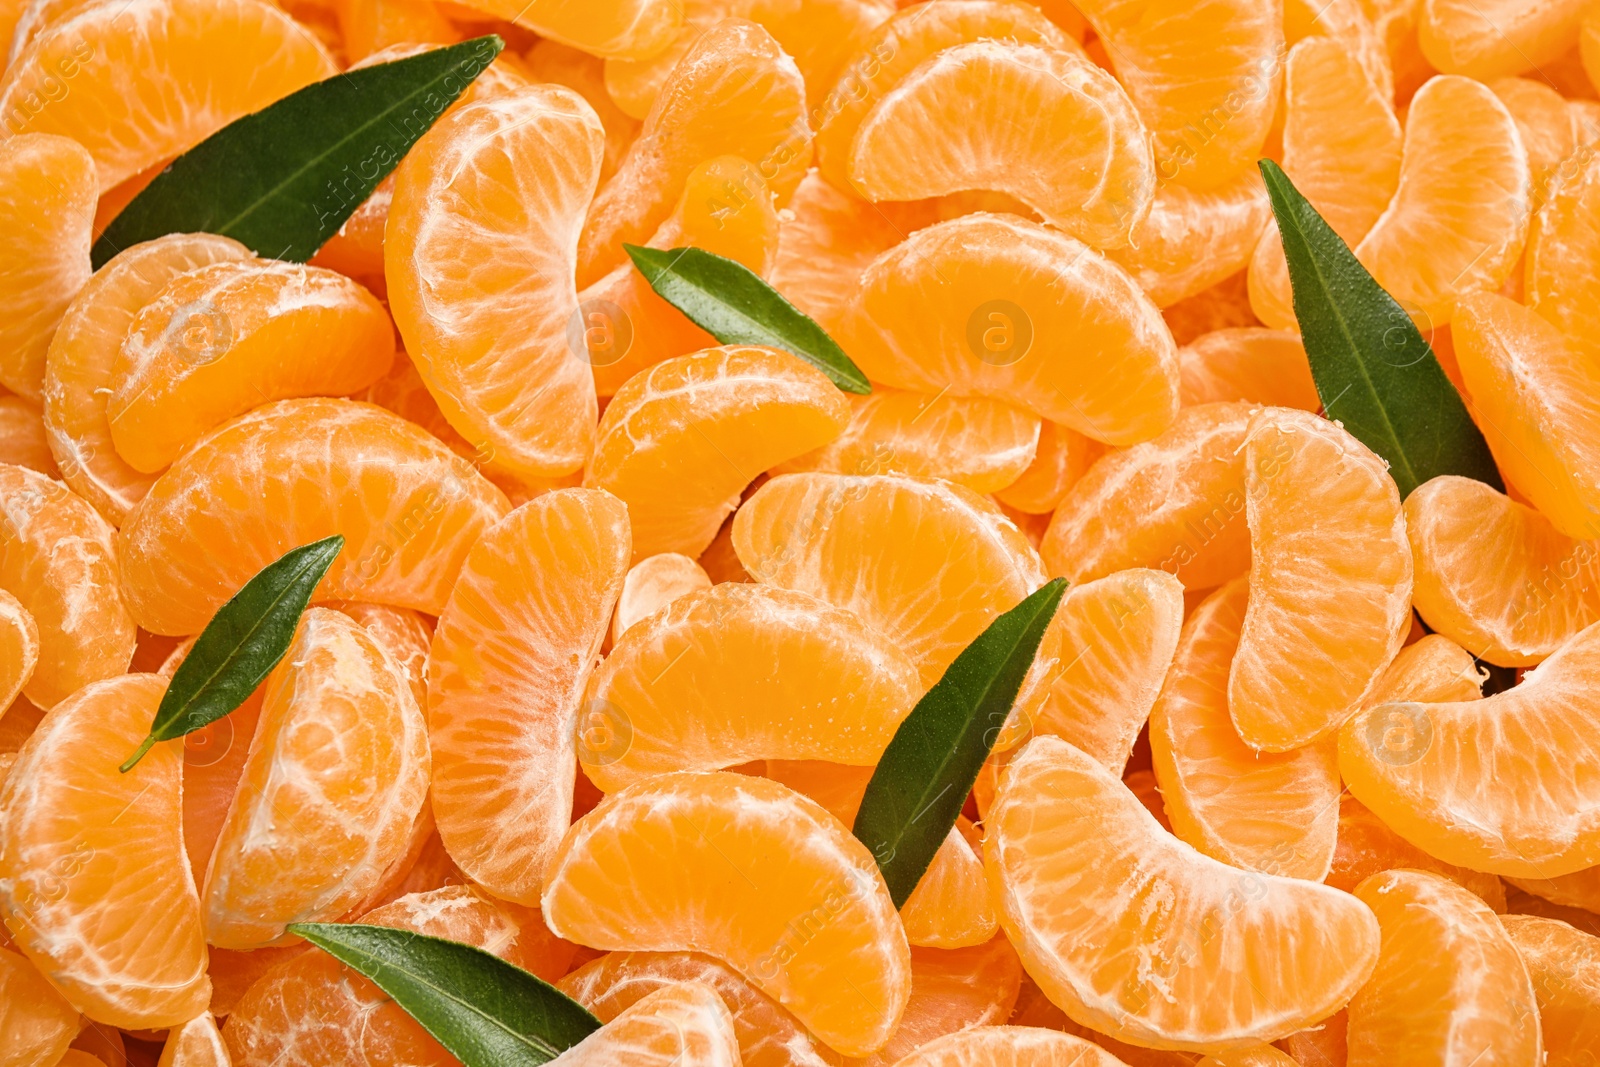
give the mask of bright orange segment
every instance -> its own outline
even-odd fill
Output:
[[[23,688],[30,681],[39,658],[40,644],[38,628],[32,616],[19,600],[10,593],[0,588],[0,715],[9,708]]]
[[[670,43],[679,31],[683,18],[681,5],[670,0],[626,0],[590,5],[574,5],[562,0],[463,0],[464,6],[515,23],[540,35],[600,57],[634,59],[652,55]]]
[[[0,949],[0,1041],[4,1050],[0,1055],[0,1067],[31,1067],[58,1061],[72,1040],[82,1021],[80,1015],[26,958],[8,949]]]
[[[1600,292],[1580,265],[1589,261],[1600,247],[1600,226],[1596,222],[1597,205],[1600,201],[1600,156],[1592,153],[1572,153],[1552,174],[1531,224],[1526,251],[1525,304],[1556,326],[1571,342],[1590,354],[1600,351],[1600,316],[1595,313],[1595,301]]]
[[[900,1061],[900,1067],[1119,1067],[1123,1061],[1083,1039],[1034,1027],[1012,1026],[989,1026],[949,1035],[921,1047],[912,1055]]]
[[[1321,403],[1299,335],[1293,332],[1251,327],[1218,330],[1202,335],[1179,349],[1180,381],[1180,401],[1184,407],[1235,400],[1319,412]]]
[[[560,84],[577,91],[593,107],[606,132],[605,158],[601,170],[601,182],[608,180],[640,129],[640,122],[622,111],[607,91],[604,74],[607,62],[551,39],[544,38],[523,54],[521,67],[534,82]]]
[[[1433,66],[1443,72],[1483,79],[1535,69],[1554,60],[1573,47],[1585,4],[1580,0],[1560,0],[1534,5],[1507,0],[1427,0],[1419,5],[1418,39],[1422,52]]]
[[[712,987],[691,982],[664,988],[646,996],[609,1023],[550,1062],[557,1067],[603,1067],[624,1062],[632,1067],[739,1067],[742,1063],[731,1013]]]
[[[371,56],[374,52],[402,43],[453,44],[462,39],[461,35],[441,13],[432,0],[333,0],[332,4],[338,19],[346,58],[354,63]]]
[[[1501,922],[1528,970],[1537,1003],[1546,1067],[1580,1067],[1600,1044],[1600,939],[1552,919],[1516,915],[1501,917]]]
[[[1032,463],[1013,481],[993,494],[1005,506],[1032,515],[1046,515],[1054,511],[1068,492],[1106,450],[1103,444],[1076,431],[1048,420],[1041,420],[1037,446]]]
[[[1260,174],[1248,170],[1212,191],[1196,191],[1169,181],[1158,188],[1148,213],[1133,226],[1127,247],[1113,249],[1107,255],[1125,268],[1158,306],[1166,307],[1204,291],[1246,267],[1272,215]]]
[[[169,1031],[157,1067],[232,1067],[215,1018],[208,1013]]]

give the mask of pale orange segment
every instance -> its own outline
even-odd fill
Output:
[[[326,605],[346,615],[361,625],[400,669],[417,700],[419,708],[426,708],[426,683],[427,663],[434,627],[433,621],[413,610],[378,604],[355,602],[337,602]]]
[[[1301,340],[1298,333],[1254,327],[1219,330],[1202,335],[1179,349],[1180,381],[1180,401],[1183,406],[1232,401],[1241,401],[1317,412],[1322,406]]]
[[[810,162],[810,133],[805,121],[805,86],[798,68],[767,31],[755,23],[735,18],[721,21],[696,40],[664,84],[638,136],[590,208],[578,247],[577,283],[584,288],[627,259],[622,243],[643,244],[669,216],[690,171],[701,161],[719,155],[736,155],[757,165],[780,204],[790,197]]]
[[[681,26],[683,17],[681,5],[670,0],[618,0],[601,4],[574,5],[564,0],[461,0],[463,6],[516,24],[540,35],[600,57],[642,58],[658,52],[672,41]]]
[[[1354,893],[1375,913],[1382,932],[1382,948],[1374,978],[1356,994],[1349,1006],[1348,1067],[1375,1067],[1399,1063],[1492,1063],[1537,1065],[1544,1062],[1537,1005],[1526,967],[1494,913],[1478,898],[1447,879],[1422,871],[1398,870],[1377,874],[1358,886]]]
[[[1105,455],[1071,488],[1055,512],[1040,549],[1049,571],[1078,584],[1124,569],[1146,567],[1173,573],[1188,589],[1212,588],[1246,572],[1250,566],[1250,542],[1246,519],[1243,450],[1252,407],[1242,403],[1216,403],[1182,409],[1170,428],[1151,441]]]
[[[169,1030],[157,1067],[232,1067],[215,1018],[208,1013],[200,1016],[179,1027]]]
[[[1075,1020],[1118,1038],[1157,1048],[1221,1049],[1283,1037],[1331,1015],[1367,980],[1378,957],[1380,931],[1369,910],[1345,893],[1315,883],[1240,870],[1204,856],[1163,829],[1131,792],[1093,759],[1057,738],[1037,738],[1012,761],[987,825],[984,856],[1005,928],[1034,981]]]
[[[176,277],[213,263],[245,260],[250,250],[232,239],[208,234],[173,234],[133,246],[114,257],[86,283],[69,306],[50,344],[44,379],[44,424],[65,483],[95,506],[113,525],[120,525],[133,505],[147,492],[154,478],[133,468],[116,452],[107,412],[119,352],[139,312]]]
[[[911,200],[972,190],[994,190],[1017,198],[1057,227],[1099,249],[1127,245],[1132,230],[1149,209],[1157,181],[1149,141],[1134,104],[1114,78],[1077,51],[980,40],[941,50],[908,73],[863,119],[850,147],[849,179],[866,200]]]
[[[337,399],[303,399],[275,402],[218,429],[195,446],[161,476],[125,522],[118,543],[124,595],[135,618],[151,633],[195,634],[250,577],[294,547],[337,533],[347,540],[317,595],[325,599],[372,601],[439,613],[471,544],[507,511],[506,497],[463,460],[425,432],[376,406]]]
[[[916,666],[889,636],[873,629],[854,613],[801,592],[769,586],[729,583],[683,596],[628,631],[589,680],[579,714],[578,758],[589,779],[608,793],[654,774],[675,770],[717,770],[759,759],[812,759],[871,767],[923,692]]]
[[[1127,269],[1155,303],[1163,308],[1204,291],[1246,267],[1272,214],[1263,183],[1257,172],[1247,170],[1214,190],[1197,191],[1173,182],[1163,183],[1156,192],[1149,212],[1133,226],[1127,246],[1111,250],[1107,256]]]
[[[641,999],[599,1030],[550,1061],[555,1067],[604,1067],[625,1062],[630,1067],[741,1067],[740,1051],[731,1013],[713,988],[693,981],[663,988]]]
[[[136,1030],[178,1025],[203,1012],[210,994],[199,901],[183,855],[181,828],[181,746],[170,742],[157,745],[126,775],[117,770],[146,736],[165,685],[154,675],[126,675],[87,686],[52,709],[29,739],[0,792],[0,909],[18,946],[76,1006],[97,1021]]]
[[[57,1062],[77,1032],[82,1020],[78,1012],[24,956],[0,947],[0,1049],[0,1067],[29,1067]]]
[[[927,227],[876,259],[865,273],[840,341],[872,381],[923,392],[993,397],[1111,444],[1126,445],[1152,438],[1170,425],[1177,408],[1177,350],[1158,310],[1128,273],[1066,234],[1008,215],[975,214]]]
[[[1527,153],[1536,208],[1542,207],[1547,197],[1549,179],[1576,146],[1578,129],[1572,104],[1544,82],[1524,77],[1503,77],[1490,82],[1489,86],[1512,115]]]
[[[38,632],[39,656],[24,691],[32,702],[47,709],[88,683],[119,675],[128,668],[136,640],[135,623],[119,587],[116,533],[91,506],[58,483],[25,468],[0,464],[0,588],[13,595],[33,620]]]
[[[384,307],[360,285],[333,271],[296,264],[253,259],[215,263],[176,277],[136,314],[113,366],[106,413],[116,450],[134,469],[151,474],[169,465],[188,445],[217,426],[266,402],[303,396],[335,396],[359,392],[388,371],[394,356],[394,331]]]
[[[647,557],[630,567],[624,579],[613,618],[611,639],[614,646],[628,629],[658,612],[684,595],[711,588],[713,582],[696,560],[678,553],[662,553]]]
[[[1013,482],[995,491],[994,496],[1003,505],[1031,515],[1047,515],[1055,510],[1067,493],[1105,451],[1103,444],[1063,425],[1041,419],[1038,441],[1033,460]]]
[[[429,659],[428,719],[433,756],[432,805],[441,838],[451,857],[473,880],[503,898],[526,904],[537,902],[542,874],[572,815],[577,711],[623,582],[631,552],[627,506],[605,491],[567,488],[546,494],[514,511],[475,543],[440,617]]]
[[[1356,58],[1366,76],[1387,100],[1395,97],[1394,73],[1383,33],[1373,21],[1375,16],[1366,6],[1374,0],[1284,0],[1285,44],[1291,49],[1307,37],[1324,37],[1335,40]],[[1408,4],[1412,0],[1399,0]]]
[[[1589,261],[1600,246],[1600,226],[1596,222],[1596,205],[1600,203],[1600,157],[1590,151],[1572,153],[1551,174],[1531,223],[1526,249],[1525,302],[1588,354],[1600,353],[1600,317],[1593,304],[1600,292],[1580,265]]]
[[[737,506],[741,492],[760,472],[835,439],[850,422],[850,409],[844,395],[821,371],[790,353],[756,345],[713,348],[664,361],[626,383],[608,405],[598,430],[595,450],[585,466],[584,485],[612,492],[627,505],[633,533],[634,559],[670,550],[697,556],[710,544],[722,522]]]
[[[107,192],[128,178],[176,156],[226,124],[336,72],[334,62],[315,37],[278,8],[261,0],[137,0],[118,5],[86,4],[45,27],[9,68],[0,84],[0,114],[7,133],[55,133],[76,139],[93,157],[100,193]],[[57,88],[65,78],[70,91]]]
[[[870,853],[820,806],[778,783],[737,774],[675,773],[655,777],[611,795],[572,827],[549,867],[541,904],[550,928],[563,938],[607,950],[701,951],[729,964],[788,1009],[817,1037],[844,1055],[867,1055],[884,1046],[905,1009],[911,986],[910,957],[894,906]],[[649,869],[648,880],[630,873]]]
[[[1500,75],[1518,74],[1556,60],[1574,45],[1585,5],[1582,0],[1560,0],[1534,5],[1504,0],[1422,0],[1417,28],[1419,44],[1424,55],[1438,71],[1485,80]]]
[[[39,630],[31,614],[13,594],[0,588],[0,716],[8,708],[31,679],[39,658],[40,648]]]
[[[1568,338],[1537,313],[1496,294],[1484,292],[1464,297],[1452,332],[1465,398],[1507,483],[1569,538],[1600,538],[1600,435],[1600,397],[1595,387],[1600,368],[1580,344]]]
[[[1557,920],[1530,916],[1502,916],[1500,921],[1527,968],[1537,1003],[1546,1067],[1581,1067],[1600,1045],[1600,940]]]
[[[578,468],[592,446],[597,407],[590,368],[569,337],[579,305],[573,279],[577,236],[599,177],[605,136],[596,115],[577,93],[557,86],[532,86],[452,111],[434,125],[400,163],[385,233],[384,255],[391,307],[406,348],[448,421],[495,466],[523,477],[565,474]]]
[[[40,407],[18,396],[0,395],[0,462],[30,468],[57,480],[61,477],[50,449]]]
[[[901,1067],[1123,1067],[1123,1061],[1088,1041],[1069,1035],[1029,1026],[985,1026],[945,1036],[920,1047],[915,1053],[898,1062]]]
[[[1254,561],[1250,574],[1249,603],[1227,685],[1229,715],[1250,747],[1283,753],[1326,737],[1355,710],[1400,648],[1410,627],[1413,566],[1399,494],[1384,462],[1335,422],[1295,409],[1265,408],[1251,419],[1244,451],[1246,508]]]

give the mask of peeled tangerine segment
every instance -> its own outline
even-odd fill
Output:
[[[356,282],[332,271],[290,263],[254,259],[219,262],[176,277],[136,315],[113,368],[113,391],[106,410],[117,451],[137,470],[151,474],[167,466],[192,442],[220,424],[268,401],[299,396],[342,396],[362,390],[388,371],[394,356],[394,331],[383,305]]]
[[[1464,75],[1481,80],[1533,70],[1556,61],[1575,46],[1585,5],[1584,0],[1554,0],[1548,3],[1529,4],[1511,0],[1429,0],[1419,5],[1418,40],[1422,53],[1435,68],[1446,73]]]
[[[22,691],[39,707],[47,709],[87,684],[124,673],[131,659],[136,639],[136,625],[119,591],[118,556],[114,531],[90,505],[53,480],[25,468],[0,463],[0,588],[14,596],[37,630],[38,659]]]
[[[931,394],[989,396],[1117,446],[1153,438],[1171,424],[1179,406],[1176,346],[1159,310],[1127,272],[1064,233],[1010,215],[974,214],[924,228],[875,260],[865,273],[845,330],[846,348],[872,381]]]
[[[1582,1067],[1584,1060],[1600,1047],[1600,938],[1577,930],[1558,920],[1528,915],[1506,915],[1499,919],[1528,970],[1537,1004],[1547,1067]]]
[[[94,161],[81,145],[64,137],[26,133],[0,143],[0,384],[37,404],[41,398],[46,355],[53,333],[72,299],[91,276],[89,250],[98,189]],[[10,134],[9,110],[0,114]]]
[[[229,238],[210,234],[173,234],[138,244],[116,255],[89,279],[72,301],[50,343],[44,378],[44,426],[66,484],[98,509],[114,525],[120,525],[155,479],[132,467],[116,452],[107,409],[121,347],[140,311],[179,276],[214,263],[249,259],[252,255],[245,246]]]
[[[1252,418],[1244,451],[1247,517],[1252,539],[1249,604],[1228,681],[1228,710],[1241,736],[1250,747],[1281,753],[1326,737],[1352,713],[1399,650],[1410,626],[1413,563],[1398,492],[1384,462],[1337,424],[1302,410],[1267,408]]]
[[[0,1054],[0,1066],[21,1067],[59,1061],[83,1023],[79,1013],[27,958],[9,949],[0,949],[0,1040],[4,1040],[4,1052]]]
[[[1600,535],[1600,363],[1536,312],[1493,293],[1474,293],[1462,299],[1452,334],[1465,397],[1506,481],[1567,537],[1588,540]]]
[[[651,775],[672,770],[716,770],[766,758],[811,759],[871,767],[923,692],[916,666],[889,636],[873,629],[853,613],[797,591],[746,583],[727,583],[681,597],[625,634],[589,681],[580,718],[579,758],[588,777],[602,790],[611,791]],[[590,739],[585,719],[596,716],[595,728],[610,728],[616,738]]]
[[[584,485],[610,491],[627,505],[633,532],[635,560],[668,550],[697,557],[708,547],[748,483],[764,470],[835,439],[849,423],[851,409],[842,392],[819,370],[790,353],[758,346],[729,346],[665,360],[628,381],[612,399],[600,423],[594,452],[585,468]]]
[[[612,643],[616,646],[625,632],[686,594],[710,588],[713,584],[709,576],[696,560],[677,553],[660,553],[643,559],[629,568],[620,591],[612,623]]]
[[[1600,865],[1600,745],[1595,724],[1600,715],[1593,697],[1600,679],[1600,623],[1578,633],[1514,687],[1482,700],[1429,703],[1385,703],[1362,713],[1345,723],[1339,739],[1341,773],[1350,791],[1406,839],[1441,860],[1475,870],[1518,877],[1548,879]]]
[[[625,1062],[630,1067],[741,1067],[742,1063],[732,1016],[713,987],[695,982],[686,982],[658,990],[641,999],[603,1027],[549,1062],[555,1067],[607,1067]]]
[[[1034,1026],[983,1026],[947,1035],[924,1045],[897,1063],[897,1067],[1123,1067],[1123,1061],[1085,1039]]]
[[[1387,208],[1353,250],[1360,261],[1426,331],[1449,324],[1459,298],[1477,290],[1495,290],[1509,277],[1523,251],[1531,205],[1531,179],[1525,150],[1512,115],[1488,87],[1466,77],[1443,75],[1430,80],[1414,96],[1408,109],[1399,185]]]
[[[1570,162],[1553,172],[1531,223],[1526,252],[1525,304],[1556,326],[1570,342],[1591,354],[1600,354],[1600,287],[1584,266],[1600,254],[1600,155],[1586,153],[1570,155]],[[1594,17],[1600,27],[1600,13]]]
[[[607,3],[574,5],[564,0],[469,0],[464,6],[513,22],[538,34],[602,58],[644,59],[666,47],[678,32],[683,18],[681,5],[670,0],[616,0]]]
[[[976,1028],[988,1029],[1005,1022],[1013,1013],[1023,976],[1020,960],[1003,935],[992,935],[990,939],[970,947],[950,950],[913,947],[912,952],[912,994],[900,1024],[886,1045],[871,1057],[851,1062],[850,1067],[892,1067],[929,1043],[953,1033]]]
[[[447,420],[493,466],[524,478],[567,474],[579,469],[592,447],[598,408],[581,329],[577,329],[578,300],[573,275],[578,235],[598,180],[605,135],[593,110],[577,93],[559,86],[535,85],[455,110],[433,125],[399,166],[385,234],[386,275],[392,311],[409,355]]]
[[[146,736],[166,684],[158,675],[131,674],[86,686],[51,710],[25,744],[0,793],[0,884],[5,887],[5,923],[17,944],[77,1008],[99,1023],[130,1029],[156,1029],[179,1025],[206,1010],[210,994],[200,905],[184,854],[181,827],[182,744],[159,743],[127,774],[117,770]]]
[[[169,1030],[157,1067],[232,1067],[216,1019],[208,1012],[181,1026]]]
[[[1214,190],[1198,191],[1169,181],[1158,188],[1149,212],[1133,227],[1128,246],[1111,250],[1107,255],[1127,269],[1155,303],[1164,308],[1201,292],[1241,271],[1249,261],[1272,214],[1265,187],[1259,174],[1249,169]]]
[[[1099,249],[1125,245],[1134,224],[1148,211],[1157,180],[1147,133],[1131,100],[1114,78],[1080,52],[988,40],[951,46],[924,61],[872,107],[858,129],[849,154],[851,183],[869,200],[912,200],[970,190],[995,190],[1018,198],[1055,226]]]
[[[1189,615],[1174,663],[1150,717],[1150,741],[1154,767],[1167,814],[1178,837],[1207,855],[1240,868],[1321,882],[1330,871],[1339,823],[1339,784],[1336,747],[1330,740],[1283,753],[1257,753],[1239,737],[1229,716],[1228,675],[1250,599],[1248,580],[1240,577],[1212,594]]]
[[[911,988],[910,955],[896,910],[870,852],[820,806],[776,782],[737,774],[680,772],[653,777],[612,795],[572,826],[550,866],[541,901],[550,929],[564,939],[607,950],[700,951],[724,961],[789,1010],[812,1034],[846,1056],[864,1056],[884,1046],[905,1009]]]
[[[1275,330],[1258,327],[1234,327],[1215,330],[1197,337],[1179,349],[1181,404],[1186,407],[1209,403],[1239,401],[1316,411],[1322,406],[1299,333],[1289,330]]]
[[[337,533],[346,541],[318,592],[319,598],[371,601],[439,613],[471,544],[509,510],[505,497],[467,462],[427,433],[381,408],[344,399],[279,400],[225,425],[201,440],[163,474],[125,522],[119,536],[123,593],[141,627],[155,634],[198,634],[220,606],[261,569],[291,549]]]
[[[38,628],[31,614],[13,594],[0,588],[0,716],[8,708],[31,678],[39,660],[40,644]]]
[[[1354,894],[1374,912],[1382,933],[1382,948],[1373,978],[1350,1001],[1347,1038],[1349,1067],[1386,1067],[1396,1064],[1498,1064],[1537,1067],[1545,1062],[1535,992],[1523,960],[1495,914],[1477,897],[1445,878],[1421,871],[1397,870],[1376,874],[1357,887]]]
[[[1323,1020],[1343,1006],[1371,975],[1379,950],[1379,928],[1368,909],[1346,893],[1312,882],[1244,871],[1204,856],[1166,831],[1123,783],[1085,754],[1055,737],[1040,737],[1011,762],[997,802],[986,820],[985,860],[1005,930],[1040,988],[1077,1023],[1146,1047],[1206,1051],[1278,1039]]]
[[[82,4],[48,25],[12,63],[0,88],[0,111],[7,133],[55,133],[75,139],[93,156],[102,195],[133,176],[182,153],[222,127],[338,70],[315,36],[274,5],[258,0],[134,0],[119,5]]]
[[[575,727],[580,699],[611,619],[631,555],[627,506],[606,492],[589,489],[563,489],[542,495],[514,511],[475,543],[439,619],[429,660],[428,718],[433,754],[432,804],[440,836],[452,859],[475,881],[506,900],[535,904],[544,870],[571,818],[576,767]]]
[[[1076,431],[1048,420],[1041,420],[1038,444],[1032,461],[1019,477],[993,494],[1005,506],[1030,515],[1047,515],[1053,512],[1070,489],[1107,449],[1103,444]]]

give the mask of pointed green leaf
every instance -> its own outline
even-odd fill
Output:
[[[174,674],[159,705],[148,737],[120,769],[127,773],[155,744],[189,734],[225,716],[243,703],[283,657],[292,642],[300,618],[315,590],[345,542],[340,534],[292,550],[256,574],[214,615]]]
[[[477,947],[402,930],[361,924],[299,923],[287,928],[369,978],[467,1067],[526,1067],[546,1063],[599,1028],[601,1022],[577,1003],[537,977]]]
[[[868,784],[852,832],[873,852],[897,908],[905,904],[955,822],[1012,708],[1045,631],[1067,586],[1064,578],[1053,579],[992,622],[956,658],[896,730]]]
[[[1504,487],[1486,443],[1457,392],[1408,314],[1378,283],[1275,163],[1262,159],[1260,166],[1281,234],[1293,290],[1294,306],[1314,380],[1326,414],[1387,461],[1402,498],[1436,475],[1453,474],[1476,478],[1499,489]]]
[[[634,264],[656,292],[721,343],[763,345],[787,351],[815,365],[843,391],[864,395],[871,392],[870,382],[822,327],[792,304],[755,273],[735,261],[698,248],[686,247],[663,250],[624,244]]]
[[[503,49],[501,38],[489,35],[400,60],[349,71],[304,88],[258,112],[232,122],[172,162],[111,223],[91,250],[95,269],[127,247],[171,233],[208,232],[235,238],[261,256],[303,263],[314,255],[442,114]]]

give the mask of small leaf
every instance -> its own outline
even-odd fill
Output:
[[[1326,414],[1388,462],[1402,499],[1423,482],[1442,474],[1466,475],[1503,490],[1503,484],[1486,443],[1457,392],[1406,311],[1378,283],[1275,163],[1265,159],[1259,163],[1278,223],[1292,283],[1294,306],[1313,377]]]
[[[521,1067],[546,1063],[600,1028],[601,1022],[580,1005],[543,980],[477,947],[407,931],[372,925],[301,923],[288,926],[289,932],[301,936],[368,978],[405,1010],[466,1067]]]
[[[656,292],[722,344],[748,344],[768,346],[786,351],[815,365],[843,391],[859,394],[872,392],[868,379],[824,330],[757,275],[735,261],[698,248],[686,247],[663,250],[624,244],[634,264]]]
[[[174,674],[156,712],[148,737],[120,769],[127,773],[156,743],[181,737],[223,717],[243,703],[283,657],[292,642],[300,617],[314,592],[344,544],[344,537],[337,535],[293,549],[255,575],[214,615]]]
[[[489,35],[399,60],[352,70],[311,85],[227,125],[169,164],[111,223],[91,249],[95,269],[127,247],[171,233],[208,232],[235,238],[261,256],[302,263],[312,257],[395,167],[412,146],[503,49],[502,39]]]
[[[873,853],[897,907],[903,907],[951,830],[1012,708],[1045,631],[1067,586],[1059,577],[1047,583],[1010,610],[1000,615],[956,657],[936,684],[921,699],[898,728],[871,776],[852,831]]]

